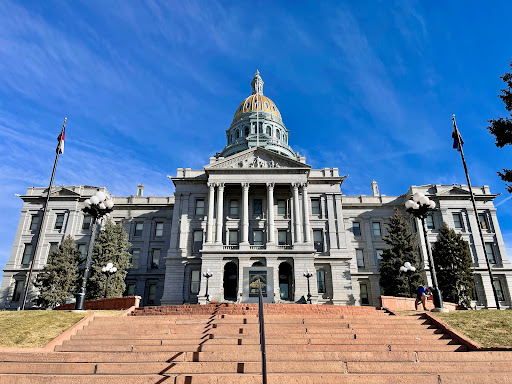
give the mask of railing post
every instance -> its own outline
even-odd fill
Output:
[[[267,384],[267,379],[266,356],[266,351],[265,338],[264,323],[263,302],[262,289],[261,280],[258,280],[259,284],[259,288],[258,309],[259,309],[258,314],[259,321],[260,339],[260,343],[262,359],[262,380],[263,384]]]

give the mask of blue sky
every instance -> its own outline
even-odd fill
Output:
[[[488,119],[507,115],[503,104],[497,96],[503,85],[499,77],[505,72],[512,57],[512,40],[508,38],[512,2],[455,1],[433,4],[417,1],[276,2],[154,1],[0,1],[0,139],[2,187],[1,193],[0,269],[8,262],[23,202],[13,194],[24,194],[28,186],[48,186],[57,138],[64,116],[68,117],[65,154],[60,158],[54,184],[105,186],[117,196],[135,195],[137,183],[144,182],[146,195],[171,195],[174,187],[166,175],[175,175],[177,167],[200,168],[226,144],[225,135],[238,104],[251,93],[250,82],[257,68],[265,82],[264,93],[276,103],[290,132],[290,145],[315,168],[340,167],[340,173],[349,175],[342,186],[346,195],[371,194],[370,183],[375,178],[383,195],[400,195],[412,185],[466,183],[459,153],[451,148],[451,116],[454,112],[464,140],[468,165],[474,185],[489,185],[493,193],[502,193],[495,201],[503,234],[509,250],[512,245],[512,201],[496,171],[510,166],[511,148],[497,149],[486,128]]]

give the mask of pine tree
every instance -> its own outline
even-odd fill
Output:
[[[410,297],[414,292],[414,288],[424,283],[424,274],[421,268],[418,252],[408,223],[404,217],[395,209],[394,216],[390,216],[390,222],[387,226],[389,236],[382,238],[389,247],[384,250],[380,264],[380,284],[383,290],[383,295],[393,296]],[[400,272],[400,268],[405,262],[409,262],[417,269],[413,272]]]
[[[128,241],[128,235],[121,224],[116,224],[109,219],[95,241],[90,276],[87,287],[86,299],[98,299],[104,297],[106,281],[106,275],[102,273],[102,269],[110,262],[117,268],[117,272],[110,277],[107,297],[121,297],[125,290],[125,278],[127,273],[127,269],[131,266],[129,262],[130,257],[130,253],[127,251],[131,245]]]
[[[40,293],[35,303],[44,308],[52,308],[59,305],[64,304],[67,298],[71,298],[77,292],[80,274],[78,268],[82,260],[82,256],[80,252],[76,247],[74,239],[69,234],[60,245],[56,251],[50,251],[47,262],[43,269],[37,276],[34,286],[38,288]]]
[[[445,301],[459,304],[469,308],[475,289],[474,277],[472,271],[472,260],[468,243],[464,241],[461,234],[458,234],[444,223],[442,228],[439,231],[439,240],[433,246],[432,254],[435,265],[439,287]]]

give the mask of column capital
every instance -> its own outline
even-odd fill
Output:
[[[307,189],[308,185],[308,183],[306,182],[302,183],[301,184],[301,185],[303,189]]]
[[[266,183],[267,188],[269,189],[273,189],[275,185],[275,183],[271,182],[267,182],[269,183]]]
[[[248,188],[250,187],[250,183],[246,182],[242,183],[241,184],[243,188]]]
[[[216,184],[217,183],[212,182],[208,182],[207,185],[209,188],[215,188]]]
[[[216,183],[217,187],[220,189],[224,189],[225,183],[221,182],[220,183]]]
[[[292,186],[294,189],[298,189],[301,185],[302,184],[298,182],[294,182],[293,184],[292,182]]]

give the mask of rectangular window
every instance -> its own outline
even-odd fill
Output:
[[[462,229],[463,228],[462,224],[462,220],[461,215],[460,213],[454,213],[453,215],[454,227],[458,229]]]
[[[368,290],[367,284],[360,283],[360,295],[361,305],[369,305],[369,301]]]
[[[39,216],[37,215],[32,215],[31,219],[30,228],[31,231],[36,231],[39,223]]]
[[[363,251],[362,249],[356,249],[356,255],[357,265],[359,269],[365,269],[366,267],[364,258]]]
[[[499,278],[495,278],[494,280],[493,278],[493,284],[495,288],[497,297],[498,297],[498,301],[505,301],[504,293],[503,292],[501,280]]]
[[[126,296],[134,296],[135,294],[135,284],[128,284],[126,288]]]
[[[195,215],[204,215],[205,211],[205,200],[203,199],[198,199],[196,200],[195,209]]]
[[[485,252],[488,259],[491,264],[496,264],[496,261],[494,249],[494,244],[492,243],[485,243]]]
[[[237,200],[232,200],[234,199],[230,200],[230,206],[229,211],[230,215],[231,215],[235,216],[239,214],[239,201]]]
[[[254,230],[253,233],[254,245],[263,245],[263,231],[259,230]]]
[[[288,245],[287,242],[287,230],[278,230],[278,245]]]
[[[262,200],[260,199],[254,199],[254,203],[253,212],[255,214],[262,214]]]
[[[24,282],[20,280],[16,280],[15,283],[14,288],[12,301],[14,302],[18,302],[20,300],[23,290]]]
[[[92,216],[88,215],[85,215],[83,218],[82,229],[84,230],[88,230],[90,227],[92,220]]]
[[[151,269],[158,269],[160,256],[161,250],[159,249],[153,249],[152,252]]]
[[[198,252],[201,250],[203,241],[203,231],[201,230],[195,230],[193,233],[193,250],[194,252]]]
[[[30,244],[25,244],[24,251],[22,259],[22,265],[28,265],[32,259],[32,244],[28,243]]]
[[[49,252],[57,252],[59,244],[60,243],[55,242],[51,242],[48,244],[50,244],[49,248]]]
[[[159,222],[155,223],[155,237],[162,237],[163,235],[163,229],[164,223],[162,222]]]
[[[193,270],[191,271],[190,280],[190,293],[196,295],[199,293],[200,285],[200,271],[198,270]]]
[[[58,230],[62,229],[64,221],[64,214],[58,214],[57,213],[56,218],[54,229],[58,229]]]
[[[147,305],[153,305],[155,304],[156,296],[156,284],[150,284],[148,287]]]
[[[313,234],[314,248],[316,252],[323,252],[323,237],[322,230],[313,230]]]
[[[435,229],[434,223],[433,216],[429,214],[429,215],[426,216],[426,224],[428,229]]]
[[[138,269],[139,260],[140,256],[140,249],[132,249],[131,254],[132,255],[131,260],[131,265],[132,263],[131,269]]]
[[[376,236],[381,236],[381,227],[380,222],[372,222],[373,235]]]
[[[138,237],[142,236],[143,232],[143,223],[136,223],[135,225],[135,229],[134,236]]]
[[[325,278],[325,271],[323,270],[317,270],[317,289],[318,293],[326,293]]]
[[[377,268],[380,269],[380,263],[382,259],[383,250],[381,249],[377,249],[376,252],[376,256]]]
[[[358,222],[353,222],[353,232],[354,236],[361,236],[360,223]]]
[[[277,206],[278,212],[277,210],[278,215],[286,215],[286,200],[277,200]]]
[[[478,216],[479,224],[481,228],[481,229],[485,230],[489,229],[488,222],[487,224],[486,214],[483,213],[479,213]]]
[[[238,230],[231,230],[230,228],[229,233],[229,245],[238,245]]]
[[[311,199],[311,205],[312,215],[320,215],[320,199],[318,199],[314,198],[316,199]]]

